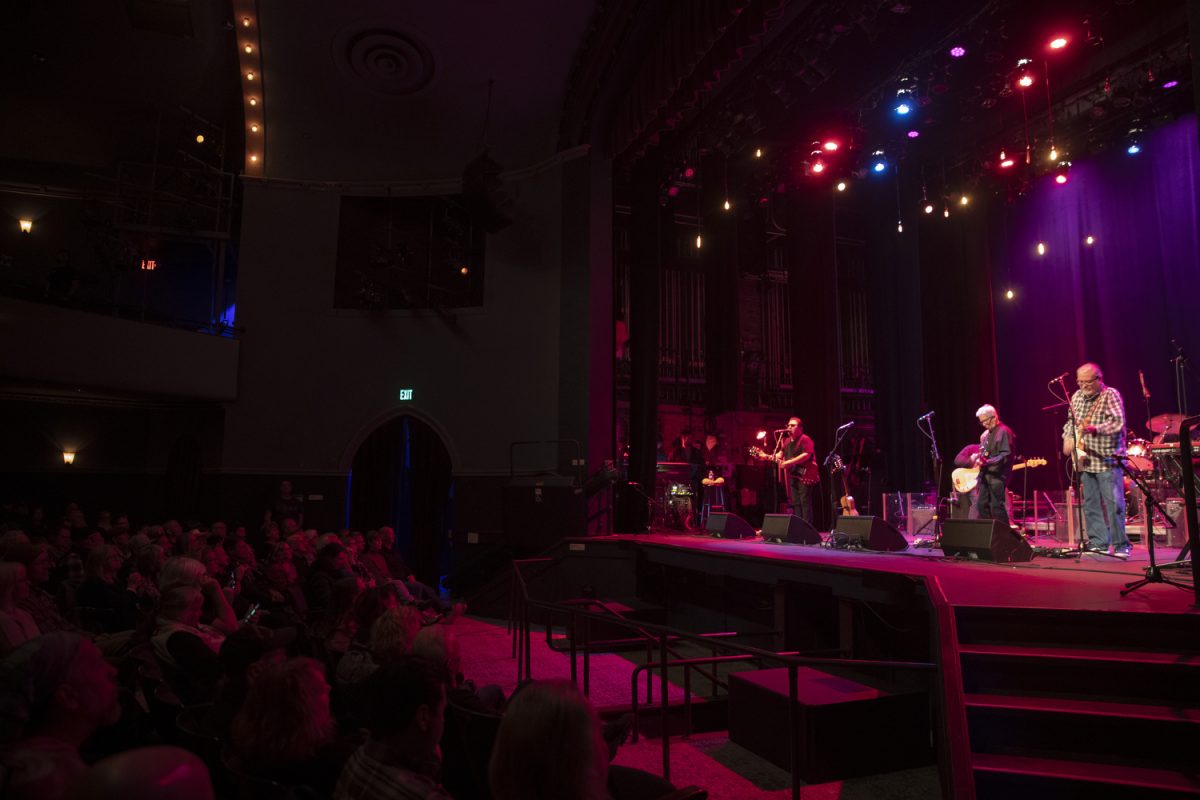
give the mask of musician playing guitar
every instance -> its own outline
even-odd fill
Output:
[[[1008,479],[1011,472],[1015,440],[1014,432],[1000,421],[996,410],[991,404],[986,404],[977,409],[976,416],[984,431],[980,439],[980,450],[977,457],[980,470],[978,482],[978,497],[976,507],[979,517],[996,519],[1006,526],[1010,524],[1006,504],[1006,495]]]
[[[811,438],[804,434],[802,419],[793,416],[787,423],[788,436],[784,440],[776,458],[786,482],[788,501],[792,508],[792,513],[810,523],[812,519],[812,506],[811,487],[819,482],[819,470],[815,460],[815,447]]]

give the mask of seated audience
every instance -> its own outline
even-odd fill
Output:
[[[235,715],[244,704],[249,683],[266,665],[282,663],[287,658],[287,648],[295,641],[295,628],[270,629],[254,624],[244,624],[225,638],[218,655],[222,671],[215,693],[214,702],[204,717],[203,724],[206,730],[225,741],[228,737],[230,726]]]
[[[200,590],[190,586],[176,586],[163,592],[151,642],[156,656],[170,685],[186,704],[206,703],[212,698],[221,670],[218,653],[227,634],[237,629],[238,623],[221,588],[215,581],[208,579]],[[206,597],[217,611],[217,617],[212,627],[201,622]]]
[[[17,599],[18,607],[29,613],[41,633],[64,630],[79,633],[80,629],[61,614],[54,598],[47,590],[52,570],[52,559],[46,544],[20,545],[7,548],[0,555],[4,560],[17,562],[24,565],[29,583],[29,594],[23,599]]]
[[[348,567],[348,560],[344,546],[333,542],[323,546],[319,551],[316,559],[304,580],[305,594],[311,609],[315,611],[326,611],[331,604],[334,584],[342,578],[351,577]]]
[[[208,769],[196,755],[177,747],[155,746],[137,748],[125,751],[101,760],[86,770],[69,795],[69,800],[213,800],[215,795]]]
[[[350,757],[341,773],[334,792],[335,800],[391,800],[427,798],[431,800],[450,800],[439,782],[440,760],[437,748],[443,731],[446,700],[446,680],[444,672],[420,659],[404,658],[384,665],[368,679],[366,691],[375,700],[366,722],[370,738]]]
[[[9,776],[3,790],[6,800],[60,800],[85,771],[78,749],[98,728],[115,723],[120,716],[115,669],[105,661],[94,644],[80,635],[63,632],[49,633],[25,643],[0,663],[0,763]]]
[[[0,566],[0,657],[6,656],[28,641],[37,637],[41,634],[31,614],[19,605],[30,597],[30,582],[24,565],[13,561],[1,561]]]
[[[138,620],[137,608],[139,592],[144,590],[145,579],[138,573],[131,572],[124,584],[118,584],[117,578],[124,561],[118,549],[111,545],[102,544],[89,551],[85,563],[85,579],[76,594],[75,600],[78,607],[93,609],[98,613],[89,629],[97,632],[110,633],[134,629]],[[82,623],[88,628],[88,620]]]

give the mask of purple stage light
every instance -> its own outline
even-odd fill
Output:
[[[907,133],[907,137],[911,139],[919,138],[920,134],[918,130],[909,130]]]
[[[1179,84],[1177,80],[1172,80],[1165,82],[1162,86],[1163,89],[1170,89],[1175,87]]]
[[[961,46],[955,46],[950,49],[949,53],[951,57],[956,58],[960,58],[966,55],[966,49]]]

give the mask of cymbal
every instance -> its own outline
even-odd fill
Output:
[[[1167,434],[1178,434],[1180,429],[1180,425],[1185,416],[1175,413],[1165,413],[1153,417],[1147,423],[1147,427],[1152,431],[1156,433]]]

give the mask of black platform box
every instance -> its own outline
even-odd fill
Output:
[[[928,703],[926,692],[883,688],[883,684],[870,685],[811,668],[798,669],[799,732],[797,741],[800,778],[809,783],[818,783],[904,769],[934,763]],[[729,740],[785,769],[790,769],[788,722],[788,673],[786,668],[731,673],[729,687]]]

